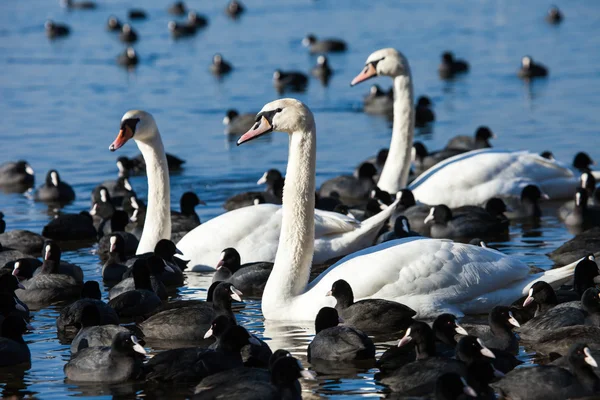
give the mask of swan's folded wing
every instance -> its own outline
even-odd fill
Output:
[[[319,210],[315,210],[315,238],[331,235],[334,235],[352,231],[356,229],[360,226],[360,222],[353,218],[339,213]]]

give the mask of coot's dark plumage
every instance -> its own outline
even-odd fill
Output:
[[[121,318],[126,317],[141,317],[149,315],[161,305],[161,300],[153,290],[150,277],[150,273],[146,264],[146,260],[141,259],[136,261],[132,268],[133,277],[135,288],[134,290],[126,291],[111,299],[108,304],[113,308]]]
[[[213,276],[212,282],[221,281],[225,281],[231,283],[246,296],[253,297],[261,297],[267,281],[273,267],[273,263],[269,262],[257,262],[241,264],[241,258],[238,252],[233,248],[228,248],[222,251],[219,262],[216,267],[217,270]]]
[[[242,326],[231,326],[224,334],[219,349],[213,350],[195,347],[163,351],[152,358],[144,367],[147,380],[163,382],[172,382],[193,384],[197,383],[207,376],[223,371],[243,366],[240,350],[248,344],[256,341]]]
[[[120,235],[114,234],[109,237],[110,244],[109,257],[102,269],[102,276],[104,281],[115,282],[121,281],[123,275],[128,269],[124,262],[126,260],[125,251],[125,241]]]
[[[84,0],[80,1],[70,0],[61,0],[61,5],[66,8],[71,9],[73,9],[88,10],[97,8],[96,2]]]
[[[124,253],[125,257],[120,258],[122,262],[131,257],[135,256],[139,241],[135,235],[129,232],[125,232],[127,226],[129,222],[129,217],[126,211],[116,210],[109,221],[99,228],[103,235],[99,241],[97,253],[101,261],[104,262],[108,261],[111,245],[110,240],[113,235],[119,235],[124,241]]]
[[[128,329],[118,325],[118,316],[117,322],[109,323],[103,323],[102,315],[94,304],[87,304],[81,311],[81,315],[79,323],[80,328],[71,344],[70,350],[72,355],[85,348],[103,346],[110,346],[118,333],[127,333],[131,334]]]
[[[149,272],[152,289],[161,300],[165,301],[168,297],[167,289],[161,279],[164,274],[172,273],[173,270],[171,266],[167,265],[161,258],[154,255],[139,261],[146,263],[145,265]],[[113,299],[123,293],[135,289],[135,280],[133,276],[129,276],[131,271],[127,270],[120,276],[127,276],[111,288],[109,292],[109,299]],[[132,270],[130,274],[134,274]]]
[[[588,191],[584,188],[581,187],[576,189],[574,207],[571,209],[561,209],[560,216],[564,221],[566,225],[578,231],[586,230],[592,227],[600,226],[600,206],[596,205],[589,205],[588,202],[589,196]]]
[[[213,56],[212,62],[210,66],[210,71],[215,75],[222,75],[231,72],[233,68],[230,63],[224,60],[221,54],[218,53]]]
[[[133,43],[137,41],[138,39],[138,34],[133,29],[130,24],[124,24],[122,27],[119,37],[122,42],[127,43]]]
[[[140,9],[130,9],[127,14],[129,19],[132,20],[143,20],[147,19],[147,14],[144,10]]]
[[[437,379],[445,373],[453,372],[464,376],[466,373],[466,366],[463,362],[449,358],[436,356],[436,352],[434,340],[434,335],[432,329],[424,322],[416,321],[415,320],[397,346],[403,346],[409,343],[415,343],[417,357],[416,361],[406,364],[390,373],[380,381],[393,391],[398,392],[404,392],[419,387],[423,387],[426,394],[431,391]],[[428,390],[425,386],[429,385]]]
[[[50,170],[47,174],[45,184],[38,188],[34,193],[34,200],[54,204],[67,204],[75,200],[75,193],[70,185],[60,180],[60,176],[56,170]]]
[[[208,25],[208,21],[207,17],[198,14],[197,12],[193,11],[189,11],[188,16],[188,24],[195,27],[196,28],[202,28]]]
[[[476,237],[485,238],[494,238],[508,235],[508,220],[501,221],[481,207],[463,207],[459,212],[453,213],[448,206],[442,204],[432,207],[429,214],[423,222],[431,224],[430,235],[433,238],[441,238],[469,240]]]
[[[256,200],[258,195],[263,201],[259,201],[258,204],[266,203],[281,204],[283,193],[284,179],[280,171],[276,169],[268,169],[257,182],[257,184],[266,184],[267,186],[264,192],[258,192],[254,191],[237,194],[227,199],[223,205],[223,208],[229,211],[239,208],[257,204]]]
[[[256,118],[256,114],[244,113],[246,114],[240,114],[236,109],[230,109],[226,111],[226,115],[223,119],[223,123],[226,127],[224,132],[229,135],[240,135],[248,131],[254,125]]]
[[[548,74],[548,69],[544,65],[534,62],[530,56],[524,56],[521,61],[521,67],[518,72],[518,76],[524,79],[529,79],[539,77],[546,77]]]
[[[323,84],[327,84],[333,72],[329,64],[328,58],[324,55],[320,55],[317,59],[317,65],[311,69],[311,74],[316,78],[322,81]]]
[[[391,333],[406,330],[411,324],[416,313],[414,310],[400,303],[381,299],[367,299],[354,302],[354,296],[351,286],[344,280],[339,280],[333,283],[330,293],[336,300],[336,309],[346,325],[357,328],[370,334],[379,333]]]
[[[22,336],[29,329],[34,329],[24,321],[22,317],[13,315],[12,315],[5,318],[1,326],[2,335],[0,337],[0,367],[4,367],[30,363],[31,356],[30,351]]]
[[[130,67],[136,66],[139,62],[138,54],[137,53],[133,47],[129,47],[126,49],[117,56],[117,62],[118,64],[123,66]]]
[[[200,219],[195,211],[195,207],[201,204],[206,205],[204,201],[200,200],[196,194],[192,192],[185,192],[180,199],[180,212],[175,211],[171,211],[171,218],[172,234],[177,233],[186,233],[200,225]]]
[[[468,364],[470,364],[478,360],[491,361],[493,363],[494,367],[503,373],[506,373],[512,370],[522,363],[522,361],[518,360],[512,353],[498,349],[493,349],[487,348],[479,338],[470,335],[460,338],[456,347],[456,358]]]
[[[463,325],[466,330],[472,335],[479,337],[487,347],[511,352],[517,355],[519,345],[517,336],[513,333],[513,329],[520,326],[519,322],[515,319],[509,307],[503,306],[495,306],[490,312],[488,316],[488,325]]]
[[[495,139],[496,135],[492,132],[490,128],[486,126],[481,126],[477,128],[473,137],[461,135],[453,137],[446,145],[446,149],[458,149],[467,151],[486,148],[491,148],[492,146],[489,142],[490,139]]]
[[[366,334],[359,330],[348,326],[340,326],[338,313],[334,308],[324,307],[318,312],[315,322],[315,327],[316,335],[308,347],[307,353],[309,363],[313,360],[342,361],[349,361],[373,359],[375,355],[375,347],[372,341]]]
[[[98,282],[92,281],[88,281],[83,286],[80,299],[63,308],[56,320],[56,324],[58,332],[64,332],[73,331],[77,329],[81,326],[83,317],[83,310],[87,307],[93,307],[96,311],[98,318],[96,325],[119,324],[119,318],[115,310],[102,301]]]
[[[79,283],[83,284],[84,275],[82,269],[77,265],[61,260],[62,251],[59,245],[55,242],[51,240],[47,240],[45,243],[44,250],[42,254],[43,263],[40,269],[34,271],[34,276],[41,272],[45,265],[45,270],[54,270],[56,264],[58,266],[58,273],[67,275],[72,277]]]
[[[234,19],[238,18],[241,14],[245,12],[245,8],[242,4],[242,3],[236,0],[231,0],[226,7],[225,11],[228,16]]]
[[[28,163],[24,160],[20,160],[15,162],[6,162],[0,165],[0,188],[5,191],[12,192],[23,192],[34,186],[34,171]]]
[[[26,254],[18,255],[18,258],[14,253],[15,257],[12,259],[27,257],[28,254],[35,255],[40,255],[42,251],[45,242],[45,238],[38,234],[27,230],[10,230],[4,233],[0,234],[0,264],[2,260],[1,255],[3,251],[2,248],[19,251]]]
[[[422,127],[426,125],[431,122],[435,121],[435,115],[432,109],[431,110],[432,103],[429,97],[425,96],[420,96],[417,101],[415,112],[415,126]]]
[[[223,282],[218,285],[215,290],[213,295],[212,304],[208,303],[195,304],[188,307],[184,307],[162,311],[152,316],[140,324],[140,326],[146,338],[188,341],[198,341],[203,340],[206,333],[209,330],[213,320],[220,315],[226,315],[232,322],[236,322],[231,307],[232,299],[241,301],[241,293],[234,286],[229,283]]]
[[[146,170],[146,165],[144,160],[142,154],[140,154],[133,158],[129,159],[125,157],[121,157],[119,158],[128,172],[133,175],[145,174]],[[172,154],[166,153],[167,163],[170,174],[176,171],[180,171],[186,161]]]
[[[273,83],[276,90],[281,93],[288,90],[296,92],[301,92],[305,90],[308,83],[308,77],[303,72],[295,71],[288,71],[276,70],[273,74]]]
[[[139,254],[127,260],[126,265],[133,265],[137,259],[146,259],[154,255],[155,255],[163,259],[170,268],[164,271],[160,278],[165,286],[182,286],[184,283],[183,271],[189,261],[185,261],[175,256],[175,254],[181,254],[172,241],[167,239],[161,239],[155,246],[154,252]],[[124,279],[131,276],[132,270],[130,269],[123,276]]]
[[[553,24],[558,24],[562,22],[564,17],[563,16],[562,12],[556,6],[552,6],[548,11],[545,18],[548,23]]]
[[[50,239],[65,241],[79,241],[92,240],[96,238],[97,232],[94,225],[92,216],[87,211],[83,211],[77,214],[59,214],[45,226],[42,231],[43,236]]]
[[[170,21],[168,24],[168,28],[171,34],[175,38],[180,38],[189,37],[195,35],[197,30],[196,26],[190,24],[184,23],[179,23],[175,21]]]
[[[600,390],[600,380],[593,370],[598,365],[586,344],[576,344],[569,350],[569,362],[571,371],[555,366],[549,365],[515,369],[498,382],[491,385],[505,398],[519,398],[537,400],[573,398],[596,393]]]
[[[380,115],[384,115],[390,117],[393,115],[393,89],[391,88],[386,91],[381,89],[377,84],[371,86],[368,96],[364,96],[363,109],[366,113]]]
[[[532,185],[526,185],[521,192],[519,207],[505,214],[511,219],[539,219],[541,216],[541,209],[539,203],[541,199],[545,200],[549,199],[548,195],[542,192],[538,186]]]
[[[352,204],[353,202],[362,201],[367,199],[371,191],[376,185],[374,178],[377,172],[373,164],[369,163],[363,163],[359,168],[358,177],[351,175],[342,175],[323,182],[319,190],[319,195],[324,196],[328,196],[332,192],[337,192],[344,203]]]
[[[183,15],[187,12],[187,8],[184,2],[182,1],[177,1],[171,5],[168,9],[168,12],[173,15],[179,15],[177,16]]]
[[[323,53],[338,52],[342,52],[346,51],[347,47],[346,43],[342,40],[338,39],[324,39],[318,40],[316,36],[312,34],[308,34],[302,41],[303,46],[308,47],[311,53]]]
[[[111,346],[93,347],[85,348],[74,354],[69,362],[65,365],[64,370],[66,376],[69,381],[78,382],[94,382],[117,383],[139,378],[141,373],[143,360],[146,353],[144,349],[139,343],[138,339],[130,333],[121,332],[116,335],[113,340]]]
[[[108,19],[107,24],[107,30],[112,31],[120,31],[122,28],[122,24],[118,19],[118,18],[114,16],[110,16]]]
[[[48,20],[45,24],[45,31],[48,38],[52,39],[69,36],[70,29],[67,25],[54,22],[55,21]]]
[[[442,61],[438,68],[439,76],[445,79],[454,77],[456,74],[468,72],[469,68],[469,64],[463,60],[459,60],[455,59],[452,52],[444,52],[442,55]]]

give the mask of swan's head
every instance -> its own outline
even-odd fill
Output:
[[[405,56],[398,51],[392,48],[386,48],[373,52],[367,59],[363,71],[354,78],[351,83],[351,86],[353,86],[375,76],[386,76],[395,77],[403,75],[410,76],[410,71],[408,62]]]
[[[244,143],[273,131],[285,132],[290,134],[299,131],[305,131],[307,127],[314,125],[314,118],[312,113],[307,106],[298,100],[289,98],[286,98],[273,101],[265,105],[262,109],[256,116],[256,121],[253,127],[238,139],[237,145]]]
[[[110,151],[114,151],[120,148],[129,140],[133,138],[138,141],[144,142],[148,142],[155,138],[158,134],[156,124],[152,115],[144,111],[138,110],[130,110],[124,114],[121,120],[120,130],[117,137],[109,148]]]

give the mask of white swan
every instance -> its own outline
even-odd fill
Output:
[[[415,199],[426,204],[445,204],[451,208],[467,205],[479,205],[493,197],[519,197],[523,187],[529,184],[536,185],[553,199],[571,198],[578,183],[577,178],[570,168],[554,160],[548,160],[536,154],[524,151],[514,152],[491,149],[473,151],[452,157],[424,172],[408,187],[413,191]],[[395,49],[388,48],[376,51],[368,57],[364,70],[352,81],[351,86],[376,76],[389,76],[393,78],[394,86],[394,121],[392,138],[388,156],[378,183],[380,188],[394,194],[406,186],[413,140],[414,120],[414,109],[412,81],[409,65],[405,57]]]
[[[193,271],[210,271],[215,269],[223,249],[230,247],[236,248],[244,262],[265,261],[273,261],[277,250],[282,218],[281,205],[261,204],[231,211],[212,219],[196,228],[184,236],[176,245],[189,260]],[[170,239],[171,231],[169,176],[164,149],[159,131],[153,118],[148,112],[133,110],[128,112],[122,117],[120,133],[109,149],[114,152],[133,137],[140,149],[147,165],[148,185],[148,205],[143,233],[137,250],[138,254],[153,251],[156,243],[163,238]],[[318,210],[314,217],[315,225],[315,249],[314,262],[319,263],[357,251],[372,245],[380,229],[394,211],[396,203],[380,213],[361,223],[353,218],[337,213]]]
[[[142,235],[140,239],[136,254],[141,254],[154,251],[154,247],[160,239],[171,239],[170,194],[170,186],[168,166],[161,137],[156,124],[152,115],[144,111],[136,110],[130,110],[122,117],[120,130],[117,137],[109,147],[110,151],[116,151],[133,137],[145,160],[148,180],[148,201],[144,226]]]
[[[572,275],[575,264],[530,276],[528,266],[516,259],[490,249],[445,240],[408,238],[389,242],[357,252],[344,258],[324,272],[309,285],[308,283],[315,240],[314,209],[316,130],[313,115],[305,105],[295,99],[281,99],[264,106],[254,127],[237,141],[241,144],[271,131],[282,131],[290,134],[289,157],[284,190],[280,238],[274,265],[262,298],[262,311],[265,318],[271,320],[313,321],[320,307],[332,305],[332,300],[326,294],[337,279],[345,279],[352,287],[356,298],[375,297],[398,301],[416,310],[421,318],[433,316],[445,311],[460,315],[465,312],[487,312],[495,305],[508,303],[527,293],[529,286],[537,280],[542,279],[554,286],[560,285]]]

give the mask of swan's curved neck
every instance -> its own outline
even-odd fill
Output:
[[[315,173],[316,169],[316,128],[312,120],[306,130],[294,132],[290,136],[289,155],[282,204],[282,223],[278,249],[276,254],[274,266],[265,288],[262,303],[263,314],[268,320],[283,304],[304,292],[308,283],[312,262],[314,246]]]
[[[157,242],[162,239],[171,239],[170,194],[170,184],[168,166],[163,144],[158,129],[150,141],[136,141],[145,161],[148,183],[148,201],[144,226],[136,254],[141,254],[154,251],[154,248]]]
[[[412,147],[414,132],[414,124],[415,114],[414,109],[413,86],[410,71],[405,74],[394,78],[393,132],[388,155],[378,182],[378,187],[392,194],[394,194],[406,187],[410,168]]]

